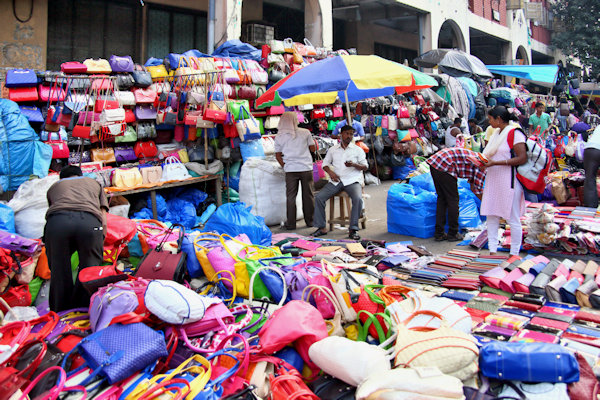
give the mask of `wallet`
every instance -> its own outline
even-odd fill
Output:
[[[541,312],[541,310],[534,316],[552,320],[560,321],[568,323],[570,323],[573,321],[573,317],[568,315],[564,315],[545,312]]]
[[[559,340],[558,336],[552,334],[533,330],[524,329],[520,331],[510,339],[511,342],[538,342],[551,343],[556,344]]]
[[[545,304],[546,300],[544,296],[543,295],[533,294],[519,293],[517,293],[512,296],[510,300],[528,303],[542,306]]]
[[[582,321],[588,321],[598,323],[600,324],[600,311],[589,309],[583,309],[583,308],[577,312],[575,316],[575,320]]]
[[[424,248],[417,246],[411,245],[409,245],[406,247],[415,253],[419,256],[432,256],[432,253],[427,250]]]
[[[530,325],[536,325],[554,329],[561,331],[565,331],[571,324],[568,322],[551,319],[546,318],[538,316],[531,319]]]
[[[497,311],[507,313],[514,314],[529,318],[533,318],[536,314],[536,312],[522,309],[514,307],[502,307]]]

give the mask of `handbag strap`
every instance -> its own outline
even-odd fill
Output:
[[[301,296],[301,301],[309,302],[311,295],[314,297],[314,291],[320,292],[334,305],[335,313],[341,316],[342,310],[340,303],[330,289],[326,287],[321,285],[309,284],[303,290]]]
[[[56,398],[63,389],[66,381],[66,373],[64,369],[58,366],[54,366],[45,370],[40,374],[26,387],[21,396],[18,400],[25,400],[29,398],[28,395],[39,382],[52,372],[57,371],[59,372],[59,376],[56,385],[47,394],[48,398]]]
[[[407,294],[415,289],[400,285],[389,285],[384,287],[379,291],[378,295],[384,302],[386,306],[388,306],[397,300],[392,295],[392,293],[401,295],[404,299],[408,298]]]
[[[366,341],[369,333],[369,327],[374,326],[377,332],[379,342],[384,343],[389,337],[392,333],[391,329],[389,329],[387,337],[384,332],[383,328],[380,322],[376,317],[381,317],[388,324],[388,328],[390,328],[393,324],[391,319],[388,314],[382,313],[376,313],[374,314],[365,310],[360,310],[357,314],[358,336],[357,341]],[[366,315],[367,317],[363,324],[360,318],[361,315]]]
[[[249,301],[251,305],[253,298],[253,294],[254,282],[255,278],[260,271],[266,270],[270,270],[276,273],[282,279],[283,285],[283,293],[281,298],[278,304],[279,307],[282,307],[287,299],[288,291],[286,280],[281,270],[273,267],[268,266],[264,266],[259,268],[254,272],[250,278],[249,287]]]

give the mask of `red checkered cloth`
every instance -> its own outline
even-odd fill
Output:
[[[475,157],[476,153],[467,149],[457,147],[453,147],[440,150],[428,159],[427,162],[430,166],[440,171],[446,172],[455,177],[467,179],[471,183],[473,183],[475,194],[482,194],[485,178],[485,172],[476,167],[468,157]]]

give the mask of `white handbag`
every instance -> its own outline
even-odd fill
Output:
[[[371,376],[359,385],[356,394],[356,400],[460,400],[464,399],[462,382],[457,378],[441,373],[436,367],[430,367],[426,368],[401,368],[385,371],[369,375]]]
[[[149,311],[163,321],[168,323],[177,325],[191,323],[201,320],[204,316],[206,309],[210,306],[221,302],[221,299],[205,296],[201,296],[192,290],[176,282],[167,280],[151,280],[144,294],[144,301]]]
[[[284,43],[283,41],[277,40],[271,40],[270,44],[271,52],[272,53],[283,53],[285,52]]]
[[[106,109],[102,110],[99,120],[101,125],[105,125],[114,123],[119,122],[123,122],[125,119],[125,110],[121,107],[114,109]]]
[[[261,85],[265,85],[268,84],[268,74],[265,70],[261,69],[260,70],[256,69],[251,69],[250,72],[253,84]]]
[[[129,91],[115,91],[114,95],[115,95],[116,99],[123,105],[128,106],[132,106],[136,105],[135,97],[133,92]]]
[[[265,156],[271,156],[275,155],[275,142],[273,138],[271,137],[265,136],[267,137],[262,137],[263,151],[264,149]]]
[[[334,336],[330,336],[312,344],[309,349],[309,357],[317,366],[325,372],[353,386],[358,386],[370,376],[383,374],[391,369],[388,353],[380,347],[363,342],[358,342],[344,337]]]
[[[396,117],[392,115],[388,115],[388,130],[390,131],[394,131],[398,129],[398,122]]]
[[[164,181],[181,180],[192,178],[185,166],[176,157],[172,156],[166,158],[163,164],[163,171],[161,181],[166,182]]]
[[[267,117],[265,122],[264,124],[264,128],[267,129],[278,129],[279,122],[280,120],[280,116],[271,116]]]

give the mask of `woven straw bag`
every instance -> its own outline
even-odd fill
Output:
[[[476,375],[478,370],[478,362],[479,351],[474,338],[470,335],[449,327],[441,315],[430,311],[417,311],[404,321],[398,323],[397,328],[398,332],[394,350],[394,366],[399,367],[438,367],[442,373],[453,376],[463,381],[468,380]],[[427,314],[438,318],[442,321],[440,327],[436,329],[421,327],[408,329],[405,324],[418,315]]]

